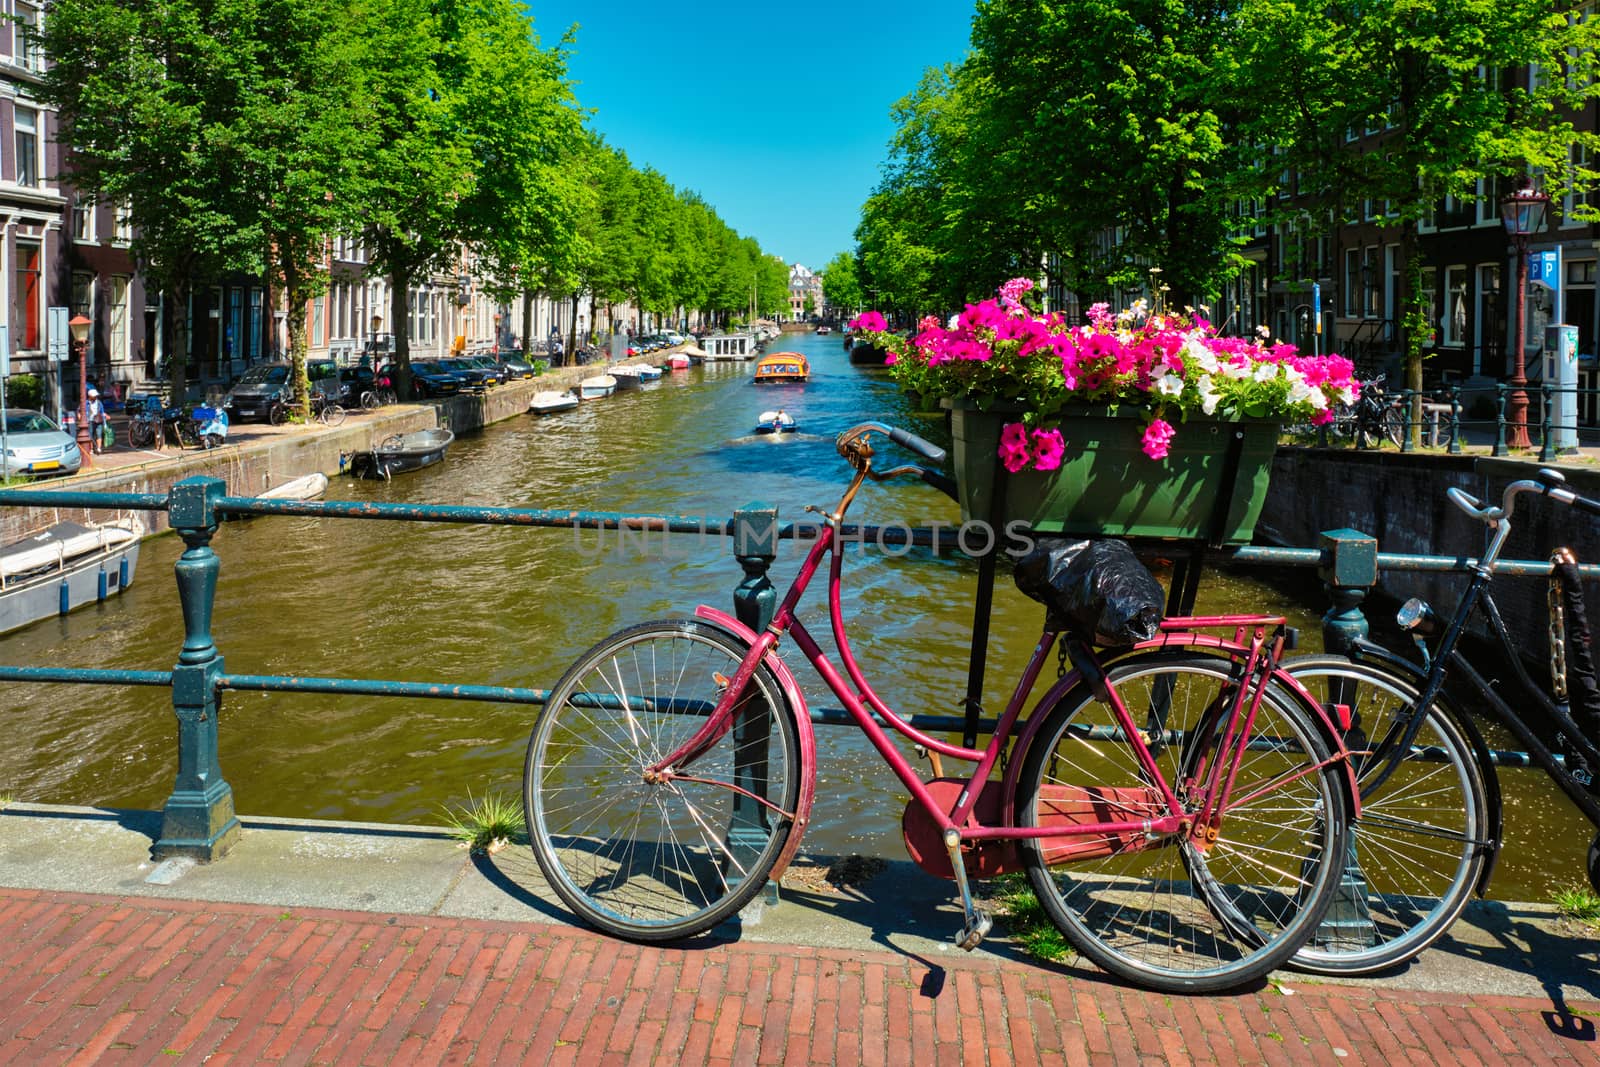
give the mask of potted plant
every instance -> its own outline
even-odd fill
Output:
[[[998,298],[971,305],[945,325],[929,316],[909,339],[874,328],[884,320],[870,312],[851,325],[887,351],[892,377],[905,388],[940,399],[952,413],[955,470],[965,520],[1024,521],[1036,532],[1198,538],[1222,542],[1248,541],[1261,510],[1281,422],[1329,423],[1336,403],[1354,403],[1358,389],[1350,361],[1336,355],[1302,356],[1293,345],[1220,335],[1204,316],[1206,309],[1149,307],[1143,300],[1115,315],[1102,303],[1089,308],[1087,325],[1070,326],[1060,314],[1036,315],[1022,303],[1033,282],[1017,278],[1001,287]],[[1004,507],[994,507],[1003,485]]]

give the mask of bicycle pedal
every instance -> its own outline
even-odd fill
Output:
[[[993,927],[993,920],[990,914],[979,908],[968,918],[956,940],[958,947],[966,951],[974,951]]]

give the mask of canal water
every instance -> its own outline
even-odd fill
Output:
[[[379,678],[548,688],[584,649],[628,622],[686,614],[701,601],[727,609],[741,572],[723,538],[267,517],[224,525],[213,542],[222,564],[213,632],[230,672]],[[336,479],[330,499],[566,508],[726,517],[749,501],[777,503],[782,519],[802,520],[806,504],[834,508],[849,471],[833,449],[833,435],[867,417],[947,440],[942,418],[915,414],[881,370],[851,366],[837,336],[790,335],[780,345],[808,355],[814,374],[805,385],[755,386],[747,364],[699,367],[562,415],[511,420],[455,442],[445,463],[386,483]],[[221,720],[221,764],[241,813],[388,822],[438,822],[443,810],[495,791],[518,797],[524,749],[536,708],[467,702],[227,693]],[[39,802],[157,809],[170,791],[176,766],[174,722],[167,689],[10,685],[5,745],[0,747],[0,793]],[[849,550],[844,601],[857,657],[881,694],[904,712],[959,715],[964,694],[976,565],[963,557],[917,549],[899,556],[870,546]],[[0,641],[5,663],[163,670],[175,661],[183,630],[171,568],[183,546],[169,535],[145,544],[135,585],[115,601],[15,633]],[[900,785],[852,728],[819,728],[820,778],[810,849],[902,857]],[[1505,771],[1511,851],[1496,873],[1496,897],[1536,900],[1578,877],[1591,832],[1535,771]],[[1313,649],[1323,604],[1314,586],[1291,593],[1236,574],[1210,573],[1201,589],[1201,612],[1271,610],[1289,614]],[[998,581],[985,703],[997,712],[1036,638],[1043,609]],[[956,505],[918,482],[868,484],[849,513],[856,522],[957,522]],[[752,434],[759,412],[776,406],[795,417],[799,433],[778,438]],[[801,609],[819,638],[827,632],[825,585],[819,578]],[[796,571],[802,548],[784,541],[772,575],[781,590]],[[838,706],[803,662],[793,661],[810,702]]]

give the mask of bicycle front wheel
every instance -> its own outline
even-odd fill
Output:
[[[1247,751],[1242,756],[1213,837],[1204,827],[1158,836],[1138,829],[1101,835],[1029,839],[1024,850],[1030,879],[1045,911],[1080,952],[1107,971],[1145,987],[1172,993],[1213,993],[1255,980],[1289,959],[1315,928],[1337,888],[1348,832],[1343,772],[1308,708],[1285,691],[1270,686],[1260,702]],[[1040,713],[1047,716],[1026,754],[1016,796],[1018,824],[1033,827],[1158,819],[1167,813],[1161,794],[1127,740],[1111,706],[1085,684]],[[1199,814],[1242,670],[1239,663],[1220,656],[1157,652],[1130,656],[1107,667],[1107,680],[1148,740],[1154,762],[1187,814]]]
[[[342,425],[346,418],[346,413],[343,407],[336,402],[328,401],[323,407],[319,415],[320,420],[325,426],[334,427]]]
[[[655,775],[648,771],[700,730],[741,662],[747,647],[714,627],[696,621],[643,623],[612,635],[585,654],[553,689],[530,739],[524,778],[525,813],[536,860],[557,895],[583,920],[608,933],[633,940],[664,941],[701,934],[737,912],[760,891],[794,828],[802,775],[797,724],[776,680],[765,666],[754,674],[726,732],[699,757]]]
[[[1390,405],[1384,409],[1382,417],[1382,430],[1384,437],[1397,447],[1401,447],[1405,431],[1405,414],[1398,406]]]
[[[1369,795],[1363,785],[1386,762],[1382,754],[1357,762],[1363,789],[1361,817],[1354,823],[1352,851],[1338,916],[1331,916],[1294,957],[1293,965],[1319,974],[1363,974],[1390,968],[1411,958],[1443,935],[1465,906],[1481,878],[1494,833],[1485,775],[1464,727],[1436,701],[1427,711],[1410,752],[1381,787]],[[1417,691],[1413,681],[1381,668],[1335,656],[1310,656],[1287,662],[1282,666],[1322,704],[1347,704],[1355,716],[1346,747],[1359,752],[1379,744],[1415,706]]]

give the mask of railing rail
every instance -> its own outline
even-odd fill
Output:
[[[464,523],[531,527],[642,531],[731,537],[733,554],[745,573],[733,596],[739,620],[759,631],[770,619],[777,595],[767,575],[780,540],[815,538],[821,523],[779,523],[777,507],[751,503],[729,518],[553,509],[335,501],[303,502],[226,496],[221,479],[201,477],[181,481],[165,494],[0,489],[0,506],[163,511],[186,547],[174,565],[185,633],[176,665],[170,671],[0,665],[0,683],[170,686],[179,729],[177,777],[163,811],[162,832],[152,851],[157,858],[181,854],[210,861],[224,854],[239,834],[232,793],[217,758],[220,697],[224,690],[460,700],[539,705],[548,700],[549,690],[440,682],[227,673],[210,630],[220,561],[209,543],[224,515],[288,515],[350,520]],[[1224,554],[1245,565],[1314,567],[1327,585],[1333,605],[1323,618],[1325,643],[1337,651],[1368,631],[1361,606],[1381,570],[1468,572],[1475,562],[1470,558],[1379,553],[1374,539],[1354,530],[1324,532],[1318,548],[1243,547]],[[970,555],[962,528],[848,524],[840,529],[845,537],[887,546],[936,546]],[[913,715],[908,721],[923,732],[991,732],[995,723],[971,703],[966,716]],[[1552,572],[1548,561],[1501,560],[1496,573],[1537,577]],[[825,726],[849,721],[840,709],[817,708],[812,720]],[[1524,753],[1503,753],[1496,760],[1507,766],[1528,766]],[[1600,565],[1580,568],[1585,578],[1600,578]],[[984,538],[983,554],[993,552],[992,538]]]

